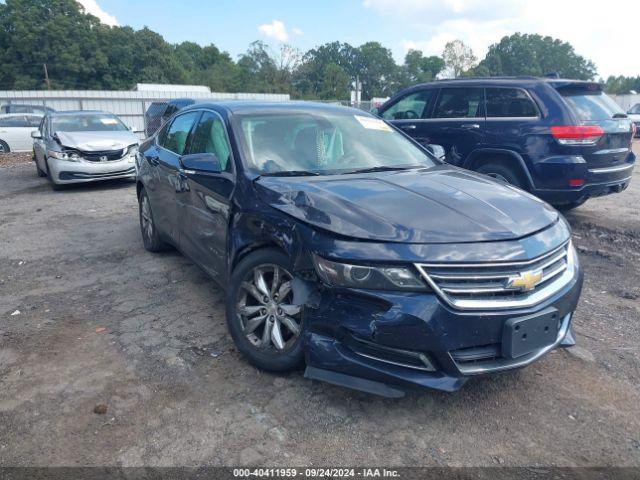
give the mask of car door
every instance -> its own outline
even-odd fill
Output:
[[[437,90],[433,88],[426,88],[415,91],[409,93],[394,103],[388,106],[381,112],[380,116],[385,120],[397,127],[423,145],[427,146],[432,142],[425,128],[425,122],[433,100],[434,94]]]
[[[444,87],[439,90],[430,119],[425,121],[422,134],[430,139],[430,143],[441,146],[444,151],[444,160],[455,165],[462,165],[469,154],[482,144],[485,126],[484,88],[478,87],[459,86],[461,87]]]
[[[30,128],[25,115],[16,115],[3,119],[0,123],[0,139],[7,143],[11,151],[22,151],[30,149],[29,146],[29,142],[26,140],[27,136],[30,140]]]
[[[152,172],[150,181],[146,183],[149,198],[156,226],[174,243],[178,244],[179,240],[177,199],[176,195],[182,188],[179,172],[181,168],[179,159],[186,151],[191,131],[201,113],[200,111],[191,111],[175,117],[167,127],[161,131],[162,135],[158,135],[156,144],[144,152],[145,159],[151,167]]]
[[[178,196],[178,215],[180,227],[180,249],[195,260],[213,277],[222,280],[226,271],[228,226],[231,198],[235,183],[234,170],[229,140],[223,119],[217,112],[207,110],[203,112],[192,134],[188,154],[182,157],[183,167],[187,162],[187,157],[202,159],[205,163],[214,154],[220,168],[211,171],[216,163],[212,160],[210,165],[192,169],[184,167],[181,173],[183,187]]]
[[[536,135],[539,127],[540,112],[536,104],[527,91],[521,88],[509,87],[487,87],[485,91],[486,103],[486,122],[483,141],[483,147],[489,149],[506,149],[516,152],[527,161],[527,152],[531,144],[532,135]]]

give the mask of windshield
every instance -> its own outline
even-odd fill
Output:
[[[340,114],[314,113],[293,113],[238,115],[245,156],[250,164],[262,174],[309,172],[328,174],[370,169],[422,167],[435,165],[436,161],[406,138],[381,120],[370,116],[350,113]]]
[[[627,112],[630,114],[640,114],[640,104],[636,104]]]
[[[52,132],[84,132],[107,131],[124,131],[128,129],[115,115],[85,114],[74,115],[54,116],[51,121],[52,128]]]
[[[608,120],[614,118],[614,115],[624,114],[623,110],[615,101],[605,94],[600,92],[594,93],[575,91],[560,91],[563,96],[571,105],[578,116],[582,120]]]

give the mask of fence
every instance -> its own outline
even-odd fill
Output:
[[[40,105],[58,110],[102,110],[111,112],[119,116],[123,122],[137,131],[145,131],[145,112],[151,103],[186,97],[199,101],[216,100],[251,100],[274,101],[288,101],[290,97],[286,94],[231,93],[180,92],[168,91],[16,91],[0,91],[0,105],[15,104]]]
[[[623,95],[611,95],[616,102],[621,106],[624,111],[628,111],[632,107],[640,102],[640,94],[625,94]]]

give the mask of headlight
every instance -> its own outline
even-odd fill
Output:
[[[426,291],[431,290],[412,269],[406,267],[392,266],[380,266],[376,267],[341,263],[330,261],[314,254],[313,258],[316,270],[321,279],[331,285],[355,288],[383,290]]]
[[[62,160],[70,161],[74,162],[75,161],[79,161],[81,158],[77,153],[73,152],[62,152],[50,150],[47,152],[47,156]]]
[[[139,147],[140,146],[136,144],[128,147],[128,149],[126,155],[135,157],[137,152],[138,152]]]

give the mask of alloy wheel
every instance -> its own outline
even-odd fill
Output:
[[[237,314],[240,320],[244,334],[252,345],[257,349],[272,353],[283,353],[289,351],[296,343],[301,333],[302,327],[302,314],[300,306],[292,304],[293,294],[291,287],[292,276],[287,270],[278,265],[272,264],[264,264],[256,267],[246,276],[239,290],[237,302]]]
[[[142,225],[142,229],[144,234],[149,241],[153,241],[153,221],[149,202],[148,198],[145,194],[142,198],[141,215]]]

